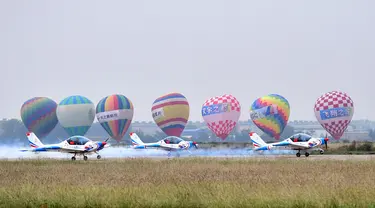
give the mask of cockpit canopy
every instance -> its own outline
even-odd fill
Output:
[[[75,136],[68,138],[66,141],[71,145],[84,145],[88,142],[91,141],[87,138],[82,136]]]
[[[290,137],[289,137],[292,141],[297,142],[306,142],[312,138],[313,137],[309,135],[304,133],[297,133],[299,134],[295,134]]]
[[[166,137],[164,140],[165,143],[168,144],[178,144],[182,141],[183,141],[181,138],[173,136],[168,136],[170,137]]]

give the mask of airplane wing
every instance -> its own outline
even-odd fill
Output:
[[[292,149],[298,149],[296,150],[303,149],[307,149],[311,148],[307,145],[309,144],[305,144],[291,143],[287,144],[289,145],[285,145],[283,146],[287,146],[291,148]]]
[[[31,149],[22,149],[18,151],[25,152],[40,152],[53,151],[57,151],[61,150],[61,147],[57,146],[46,146],[42,147],[39,147]]]
[[[164,149],[170,151],[174,151],[182,150],[186,149],[184,148],[178,144],[161,144],[160,147]]]
[[[75,153],[78,152],[76,153],[80,152],[84,152],[87,150],[83,148],[78,146],[74,146],[72,147],[61,147],[60,151],[63,152]]]
[[[159,148],[161,148],[168,151],[180,150],[181,148],[176,144],[161,144],[160,143]]]
[[[307,144],[303,143],[292,142],[285,141],[281,142],[272,144],[272,146],[279,147],[288,147],[292,149],[308,149],[311,147],[306,143]]]

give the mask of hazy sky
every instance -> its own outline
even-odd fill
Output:
[[[315,101],[320,95],[333,90],[343,90],[352,97],[355,107],[354,119],[375,119],[374,79],[375,75],[375,0],[322,0],[306,1],[301,0],[287,1],[250,0],[236,1],[203,0],[97,1],[42,1],[0,0],[0,54],[1,88],[0,117],[20,118],[20,108],[24,101],[36,96],[47,96],[58,102],[68,96],[78,94],[86,96],[96,104],[102,97],[119,92],[130,98],[135,107],[134,120],[152,120],[151,111],[152,102],[160,95],[170,92],[180,92],[188,98],[191,107],[190,121],[202,120],[200,109],[206,99],[226,93],[232,94],[240,101],[242,108],[241,119],[249,119],[249,107],[256,98],[271,93],[281,94],[289,100],[291,107],[290,120],[301,119],[315,119],[313,108]]]

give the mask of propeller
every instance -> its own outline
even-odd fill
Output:
[[[106,142],[111,138],[109,137],[104,141],[102,143],[103,147],[107,147],[111,145]]]
[[[198,145],[194,140],[193,145],[194,145],[196,149],[198,149]]]
[[[329,137],[328,139],[327,133],[324,140],[325,142],[326,151],[328,148],[328,143]]]

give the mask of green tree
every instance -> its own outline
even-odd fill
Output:
[[[287,125],[284,129],[281,135],[281,138],[287,138],[293,135],[294,133],[295,135],[295,130],[293,126],[289,125]]]
[[[198,128],[197,125],[196,125],[189,123],[185,126],[185,129],[197,129]]]
[[[23,122],[17,119],[8,119],[10,120],[3,119],[0,124],[1,125],[0,127],[2,130],[1,138],[3,139],[2,143],[8,143],[6,144],[13,143],[14,141],[14,139],[21,139],[21,140],[26,142],[27,140],[26,134],[27,130],[28,129],[24,126]]]
[[[196,138],[198,142],[199,141],[203,141],[204,142],[209,140],[209,135],[210,137],[209,133],[208,133],[205,131],[200,131],[198,134],[198,138]]]
[[[375,133],[374,129],[370,129],[369,132],[369,134],[368,134],[371,139],[375,140]]]
[[[156,131],[154,135],[154,139],[157,141],[161,140],[162,139],[163,139],[169,135],[165,134],[163,131]]]

